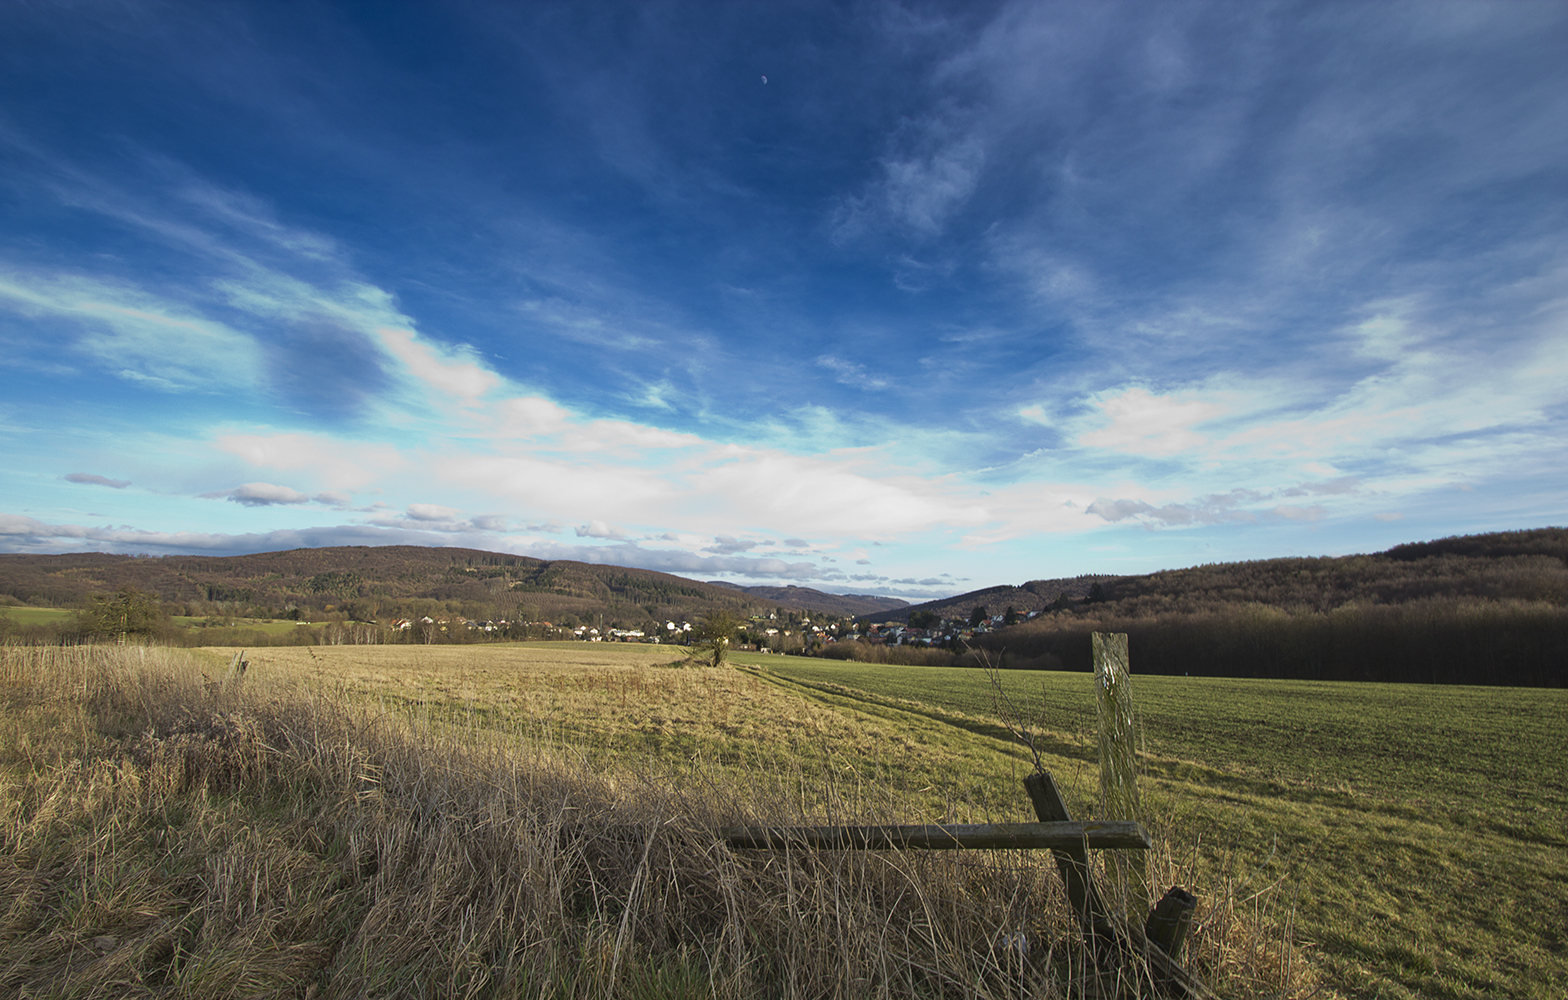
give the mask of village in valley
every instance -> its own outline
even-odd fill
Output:
[[[780,653],[818,650],[838,642],[860,642],[872,645],[960,648],[979,635],[1038,617],[1043,611],[1019,611],[1010,606],[1001,614],[992,614],[981,604],[964,620],[942,618],[932,612],[912,611],[909,622],[865,622],[845,617],[812,617],[781,609],[737,622],[736,650]],[[389,623],[390,630],[436,641],[518,638],[661,644],[684,646],[695,644],[697,627],[691,621],[671,619],[641,628],[604,627],[585,624],[561,624],[545,621],[476,620],[459,617],[398,618]]]

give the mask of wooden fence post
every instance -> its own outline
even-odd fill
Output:
[[[1132,698],[1127,634],[1092,633],[1092,640],[1099,736],[1100,785],[1103,818],[1142,822],[1137,776],[1138,737]],[[1106,889],[1123,902],[1122,910],[1129,913],[1145,913],[1149,908],[1148,865],[1144,856],[1135,859],[1119,853],[1107,856],[1107,867],[1113,883]]]
[[[1149,941],[1157,945],[1171,958],[1176,958],[1190,930],[1192,917],[1196,904],[1196,897],[1178,886],[1170,889],[1149,914],[1145,926],[1145,934]]]

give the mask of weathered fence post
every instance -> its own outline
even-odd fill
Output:
[[[1145,924],[1145,935],[1149,941],[1159,946],[1168,956],[1175,957],[1184,943],[1191,926],[1192,917],[1196,904],[1196,897],[1178,886],[1170,889],[1149,914]]]
[[[1099,725],[1099,756],[1103,807],[1117,819],[1139,820],[1140,806],[1137,784],[1136,744],[1137,738],[1131,693],[1127,634],[1092,633],[1096,696]]]
[[[1092,641],[1099,736],[1100,783],[1103,815],[1106,819],[1142,822],[1141,805],[1137,781],[1137,735],[1130,680],[1128,637],[1125,633],[1092,633]],[[1147,866],[1143,857],[1134,860],[1120,853],[1107,856],[1107,866],[1114,879],[1115,894],[1122,899],[1124,912],[1143,913],[1149,909]]]

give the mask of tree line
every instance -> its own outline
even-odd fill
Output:
[[[948,650],[948,664],[1000,663],[1005,667],[1090,670],[1092,632],[1127,632],[1137,671],[1151,674],[1568,687],[1568,528],[1544,528],[1412,543],[1373,555],[1280,559],[1200,566],[1143,575],[1096,579],[1080,599],[1065,593],[1017,624],[966,636],[967,649]],[[990,613],[980,599],[1013,598],[1025,591],[991,589],[907,610],[902,617],[923,628],[934,620],[974,627]],[[828,655],[873,659],[849,648]]]

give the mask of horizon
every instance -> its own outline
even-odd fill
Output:
[[[1032,577],[1013,583],[997,583],[985,584],[949,594],[908,602],[907,607],[917,607],[925,603],[937,603],[977,593],[1010,587],[1016,589],[1041,580],[1069,580],[1085,576],[1125,578],[1200,568],[1206,565],[1236,564],[1280,558],[1299,558],[1287,556],[1211,564],[1193,564],[1182,566],[1162,566],[1144,573],[1110,574],[1093,572],[1055,577]],[[56,553],[27,553],[5,552],[0,555],[34,555],[47,556],[98,555],[117,556],[128,559],[197,557],[202,558],[242,558],[249,555],[262,555],[293,551],[317,551],[325,547],[302,547],[296,549],[220,555],[202,552],[153,554],[149,553],[115,553],[96,550],[84,550]],[[667,574],[703,584],[730,587],[766,587],[776,589],[802,589],[834,596],[859,597],[878,600],[897,599],[896,595],[844,590],[826,590],[795,584],[738,584],[731,581],[707,580],[676,574]],[[422,548],[476,551],[486,555],[518,556],[520,554],[493,550],[476,550],[453,546],[413,546]],[[1410,539],[1389,548],[1404,544],[1421,544],[1445,539]],[[1533,529],[1515,529],[1520,531],[1541,530],[1564,530],[1559,526],[1538,526]],[[1379,552],[1344,553],[1348,556],[1383,554]],[[643,567],[610,566],[618,569]],[[340,546],[345,547],[388,547],[384,546]],[[608,565],[603,563],[584,563],[599,566]],[[403,545],[407,543],[388,543],[388,545]]]
[[[224,556],[338,545],[445,546],[655,570],[695,580],[893,597],[919,604],[1014,580],[1136,574],[1212,563],[1376,552],[1404,542],[1568,523],[1568,7],[1559,4],[1335,5],[786,4],[752,9],[669,4],[294,7],[252,2],[189,11],[136,0],[110,8],[11,5],[0,11],[0,360],[5,366],[0,552]]]

